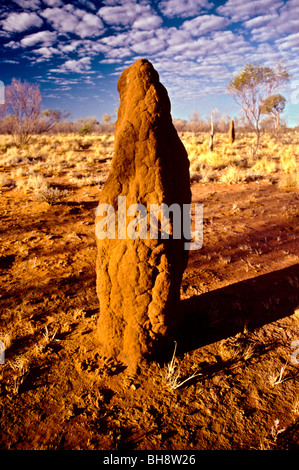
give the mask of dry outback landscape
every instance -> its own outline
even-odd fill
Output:
[[[190,163],[192,202],[203,204],[203,248],[191,252],[181,285],[181,305],[184,312],[184,322],[166,360],[146,362],[135,376],[128,376],[124,364],[102,355],[94,334],[99,312],[99,303],[96,291],[96,263],[95,212],[114,152],[114,136],[109,134],[79,136],[74,134],[34,136],[30,143],[20,148],[15,147],[11,136],[0,136],[0,198],[1,210],[0,299],[1,305],[0,338],[5,348],[5,361],[0,366],[1,387],[0,414],[2,449],[29,450],[83,449],[88,450],[298,450],[299,432],[299,354],[298,349],[299,329],[298,198],[298,174],[299,136],[293,131],[281,133],[278,137],[264,136],[256,156],[251,151],[254,135],[238,133],[232,145],[226,134],[215,134],[213,152],[208,149],[209,134],[180,132]]]

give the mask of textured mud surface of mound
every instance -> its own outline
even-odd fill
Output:
[[[151,239],[148,229],[146,238],[131,239],[126,234],[120,238],[118,234],[119,224],[119,196],[126,196],[126,208],[134,204],[141,204],[147,209],[146,222],[149,228],[149,208],[151,204],[182,205],[191,203],[191,198],[188,157],[185,149],[172,123],[169,98],[166,90],[160,82],[158,74],[148,60],[141,59],[125,70],[119,78],[118,89],[120,96],[120,104],[115,134],[115,153],[108,178],[101,192],[99,204],[111,204],[115,213],[115,239],[97,239],[97,290],[100,303],[100,313],[98,325],[98,332],[105,354],[119,358],[133,370],[142,359],[160,352],[171,337],[172,339],[179,324],[179,299],[182,276],[187,264],[188,252],[185,248],[183,236],[179,239],[174,239],[171,235],[174,221],[170,221],[170,239],[162,239],[161,234],[155,239]],[[96,226],[103,218],[96,216]]]

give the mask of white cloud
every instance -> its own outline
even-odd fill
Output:
[[[61,53],[67,55],[71,53],[76,53],[78,57],[92,57],[99,56],[99,54],[103,54],[107,57],[113,57],[117,58],[124,57],[131,54],[129,48],[124,44],[128,44],[128,40],[117,41],[117,48],[114,43],[110,45],[108,41],[109,37],[94,40],[90,39],[71,40],[66,43],[59,43],[57,47]],[[118,38],[118,36],[113,36],[112,39]],[[123,35],[127,38],[128,36],[127,34]]]
[[[104,26],[102,20],[98,16],[79,9],[75,9],[72,5],[68,4],[62,8],[48,8],[40,14],[60,33],[73,33],[81,37],[81,38],[98,36],[103,33]]]
[[[195,16],[200,14],[203,9],[207,9],[213,5],[207,0],[162,0],[158,5],[159,8],[163,15],[171,18],[176,17],[180,17],[185,18]]]
[[[276,40],[276,44],[278,45],[279,49],[284,50],[294,49],[298,50],[299,48],[299,33],[295,33],[295,34],[290,35],[281,39]]]
[[[215,68],[216,65],[224,66],[228,64],[233,67],[244,62],[244,55],[252,53],[255,48],[241,36],[227,29],[222,29],[229,23],[228,19],[213,15],[204,15],[189,21],[185,21],[181,28],[171,27],[165,27],[149,30],[141,30],[130,27],[127,31],[104,37],[96,41],[88,40],[82,40],[81,55],[95,56],[97,54],[103,54],[104,58],[99,58],[100,63],[125,63],[123,59],[127,57],[133,57],[135,61],[138,56],[148,56],[153,61],[159,59],[177,61],[183,59],[191,61],[205,61],[203,65]],[[63,50],[62,45],[58,49]],[[186,71],[181,73],[190,73]]]
[[[83,58],[76,60],[68,60],[57,69],[50,69],[50,72],[63,73],[87,73],[85,72],[91,73],[91,64],[90,66],[91,58],[89,57],[83,57]]]
[[[109,36],[102,38],[101,41],[102,43],[107,44],[112,47],[117,47],[122,45],[128,42],[129,33],[120,33],[120,34]]]
[[[96,48],[101,43],[101,51],[104,52],[106,58],[110,59],[114,56],[111,52],[113,49],[117,51],[123,48],[123,52],[116,52],[116,56],[119,57],[124,52],[128,55],[139,54],[152,55],[163,50],[167,47],[167,40],[170,36],[168,29],[164,28],[160,28],[152,30],[140,30],[132,28],[126,32],[116,35],[102,38],[100,42],[98,40]],[[105,51],[102,46],[109,47],[109,50]]]
[[[106,53],[106,57],[113,59],[122,59],[131,55],[132,55],[132,53],[130,49],[126,47],[121,47],[123,48],[112,49],[108,52]]]
[[[98,63],[105,64],[112,64],[119,63],[123,62],[121,60],[111,59],[103,59]],[[113,74],[118,76],[121,75],[117,72]]]
[[[79,3],[85,7],[86,7],[94,11],[97,9],[93,2],[92,2],[88,0],[78,0]]]
[[[15,41],[11,41],[9,42],[5,44],[4,43],[4,47],[8,47],[12,49],[16,49],[16,48],[20,47],[20,43]]]
[[[79,83],[79,79],[67,79],[60,77],[49,77],[49,78],[54,80],[57,84],[65,86],[70,85],[75,85]]]
[[[203,50],[205,54],[209,54],[209,51],[212,50],[212,45],[210,40],[203,38],[201,38],[196,40],[192,39],[188,41],[182,42],[181,43],[169,46],[162,54],[166,59],[174,57],[180,57],[184,59],[191,59],[195,60],[199,57],[203,57]]]
[[[139,17],[135,20],[133,24],[133,28],[144,30],[152,30],[161,26],[162,22],[162,20],[159,16],[150,14]]]
[[[260,62],[262,56],[263,60],[263,64],[272,67],[275,62],[280,59],[281,59],[281,55],[272,45],[265,43],[263,43],[258,45],[259,46],[253,50],[255,51],[251,51],[247,54],[244,54],[246,61],[255,62]]]
[[[268,23],[274,19],[278,18],[278,14],[276,13],[272,14],[270,14],[258,16],[253,18],[249,20],[244,23],[245,27],[250,29],[254,28],[258,28],[265,25],[270,24]]]
[[[35,49],[33,52],[39,55],[43,58],[48,59],[54,55],[57,54],[59,54],[59,51],[56,49],[52,47],[42,47],[38,49]]]
[[[127,4],[120,6],[106,6],[99,9],[98,13],[105,22],[110,25],[120,25],[127,26],[132,24],[137,17],[136,12],[134,8],[136,6],[135,2],[127,2]]]
[[[5,59],[0,62],[4,63],[17,64],[19,64],[19,62],[15,60]]]
[[[149,5],[144,3],[138,5],[135,0],[127,0],[123,5],[107,6],[101,7],[98,13],[106,23],[112,26],[132,26],[137,29],[152,30],[153,28],[157,28],[162,24],[162,20]]]
[[[265,14],[265,12],[269,13],[275,11],[279,8],[285,4],[280,0],[253,0],[249,1],[239,0],[228,0],[225,4],[217,8],[217,12],[222,15],[230,17],[234,21],[241,21],[246,20],[255,16]]]
[[[103,0],[102,4],[103,3],[106,6],[117,6],[122,5],[126,3],[132,2],[136,3],[136,1],[134,0]]]
[[[85,13],[82,17],[82,21],[81,19],[79,26],[78,24],[78,32],[79,36],[83,37],[90,36],[95,36],[99,34],[104,27],[102,20],[97,16],[93,14],[89,13]]]
[[[175,74],[182,76],[201,76],[206,77],[207,81],[218,80],[222,80],[228,77],[229,73],[226,66],[222,64],[208,64],[203,61],[199,62],[195,62],[191,60],[187,60],[183,59],[174,61],[172,60],[160,61],[158,58],[157,62],[159,63],[159,70],[166,73]]]
[[[193,36],[199,36],[215,30],[224,29],[229,23],[229,19],[221,17],[211,14],[213,15],[205,15],[199,16],[191,20],[183,22],[182,29],[190,31]]]
[[[93,52],[97,54],[99,53],[103,53],[108,54],[113,48],[108,45],[103,44],[97,41],[97,42],[90,45],[89,46],[89,53]]]
[[[159,32],[160,30],[151,31],[139,30],[135,30],[133,29],[127,32],[127,43],[133,45],[142,41],[153,38],[154,37],[161,37],[161,41],[162,40],[165,39],[160,36]]]
[[[169,28],[169,35],[167,39],[167,43],[171,46],[177,46],[175,45],[185,44],[185,43],[190,41],[191,37],[191,35],[189,31],[183,30],[179,30],[176,28]]]
[[[161,39],[155,38],[150,38],[152,39],[145,40],[133,45],[131,48],[134,52],[141,54],[147,54],[151,55],[165,49],[165,43],[160,40]]]
[[[60,0],[43,0],[46,5],[50,7],[58,7],[63,5],[63,2]]]
[[[17,13],[13,12],[8,15],[7,18],[2,21],[2,26],[4,30],[12,32],[20,32],[25,31],[33,27],[39,27],[43,24],[43,20],[34,12],[28,13],[27,12]]]
[[[66,54],[75,51],[81,44],[81,40],[73,40],[66,44],[59,44],[59,46],[58,46],[61,52],[66,53]]]
[[[154,57],[167,61],[172,60],[174,65],[183,60],[190,60],[190,67],[185,70],[182,66],[182,71],[176,73],[184,74],[189,74],[193,67],[192,62],[197,62],[203,65],[215,66],[220,65],[225,67],[229,66],[234,67],[244,63],[244,56],[249,55],[254,52],[255,48],[240,35],[235,34],[229,30],[211,32],[210,36],[201,36],[197,38],[192,38],[184,40],[172,42],[168,39],[167,42],[169,46],[159,53]],[[175,36],[174,31],[171,37]],[[221,75],[219,79],[224,79]]]
[[[20,42],[22,47],[29,47],[33,46],[38,43],[43,43],[45,47],[46,46],[50,46],[55,42],[57,38],[57,33],[55,32],[45,31],[41,31],[36,33],[25,36]]]
[[[290,0],[282,6],[279,10],[263,15],[257,16],[245,22],[244,25],[250,30],[253,40],[261,43],[275,39],[278,39],[287,34],[296,34],[299,30],[299,4],[293,0]]]
[[[15,3],[24,9],[27,9],[36,10],[40,8],[40,0],[14,0],[14,4]]]

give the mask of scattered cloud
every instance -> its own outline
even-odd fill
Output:
[[[40,14],[60,33],[73,33],[82,38],[98,36],[103,33],[104,27],[102,20],[98,16],[91,13],[87,13],[85,10],[77,9],[72,5],[68,4],[61,8],[55,7],[46,9]]]
[[[44,46],[50,46],[55,42],[57,38],[57,33],[55,32],[45,31],[41,31],[36,33],[25,36],[20,42],[21,46],[24,47],[30,47],[35,45],[39,43],[43,43]]]
[[[206,0],[164,0],[159,2],[158,6],[163,15],[167,17],[172,18],[177,17],[186,18],[198,15],[204,10],[210,8],[213,4]]]
[[[22,8],[28,10],[26,9],[32,10],[36,10],[40,8],[40,0],[14,0],[14,4],[15,3]]]
[[[118,35],[114,35],[108,36],[102,38],[101,43],[107,44],[108,45],[112,47],[117,47],[127,43],[128,41],[129,34],[127,33],[119,33]]]
[[[147,14],[140,17],[135,20],[132,27],[137,29],[146,30],[153,30],[153,29],[161,26],[162,22],[162,20],[159,16],[151,14]]]
[[[205,15],[199,16],[191,20],[187,21],[186,20],[182,26],[182,29],[186,30],[191,32],[192,36],[200,36],[212,31],[215,31],[220,29],[224,29],[230,22],[227,18],[221,17],[213,14],[211,15]]]
[[[59,7],[63,5],[63,2],[60,0],[43,0],[46,5],[50,7]]]
[[[137,16],[136,12],[134,8],[136,6],[135,2],[128,1],[125,5],[111,6],[105,6],[99,9],[98,13],[103,20],[109,25],[114,25],[131,26],[135,20]]]
[[[253,0],[244,2],[244,0],[228,0],[225,4],[217,8],[217,12],[222,15],[227,16],[234,21],[243,21],[258,15],[263,15],[266,11],[267,13],[275,11],[279,8],[284,5],[283,0]]]
[[[34,50],[33,52],[39,56],[37,59],[38,62],[49,59],[54,55],[56,55],[60,53],[58,50],[52,47],[45,47],[45,46]]]
[[[133,51],[139,54],[144,54],[148,53],[152,54],[156,53],[165,49],[165,43],[160,40],[157,38],[153,37],[153,38],[145,40],[133,45],[131,47]]]
[[[82,41],[80,40],[71,40],[70,42],[64,43],[59,44],[59,48],[63,53],[68,54],[75,51],[82,45]]]
[[[295,33],[286,37],[276,40],[276,44],[278,45],[279,49],[284,50],[296,49],[299,50],[299,33]]]
[[[19,62],[15,60],[5,59],[0,62],[4,63],[15,64],[19,64]]]
[[[119,26],[126,27],[131,26],[134,28],[148,30],[161,26],[163,19],[152,9],[150,5],[145,3],[139,4],[134,0],[129,0],[122,5],[106,6],[99,9],[98,13],[105,23],[111,26]]]
[[[33,27],[39,27],[43,24],[43,20],[34,12],[28,13],[27,12],[17,13],[13,12],[8,15],[2,22],[2,26],[4,30],[11,32],[22,32],[27,30]]]
[[[252,38],[254,41],[261,42],[271,41],[287,34],[296,34],[299,30],[299,5],[297,1],[290,0],[282,6],[282,7],[264,15],[260,15],[245,21],[244,26],[251,31]]]
[[[274,20],[272,19],[276,19],[278,18],[278,14],[276,12],[272,14],[270,14],[257,16],[249,20],[248,20],[244,23],[245,27],[250,29],[259,28],[268,24],[270,24],[268,23]]]
[[[87,72],[91,73],[91,64],[90,66],[91,58],[89,57],[83,57],[83,58],[76,60],[68,60],[62,64],[59,68],[55,69],[50,69],[50,72],[61,73],[77,73],[81,74]]]
[[[106,56],[110,57],[108,58],[118,59],[122,59],[125,57],[131,56],[132,54],[131,50],[127,47],[121,47],[123,48],[112,49],[108,52],[107,52]]]
[[[170,28],[169,31],[169,36],[167,40],[168,45],[171,46],[176,46],[181,44],[185,44],[185,43],[190,41],[191,39],[191,35],[190,31],[184,30],[179,30],[176,28]]]
[[[97,9],[93,2],[89,0],[78,0],[79,5],[80,4],[84,7],[86,7],[90,9],[91,10],[95,11]]]
[[[8,43],[4,44],[4,47],[8,48],[15,49],[20,47],[20,43],[19,43],[15,41],[9,41]]]

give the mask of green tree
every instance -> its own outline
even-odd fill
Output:
[[[256,145],[255,152],[258,148],[261,134],[260,121],[262,115],[265,111],[264,103],[271,97],[278,88],[289,81],[290,77],[286,69],[279,64],[274,69],[260,65],[249,63],[229,83],[227,90],[241,107],[243,111],[245,119],[251,128],[256,134]]]
[[[278,94],[274,94],[265,99],[262,104],[262,113],[270,116],[273,117],[274,121],[274,128],[276,133],[278,132],[280,124],[280,116],[283,111],[285,107],[286,100],[282,95]]]
[[[81,118],[75,122],[78,127],[78,133],[81,135],[86,135],[95,132],[96,126],[98,125],[98,121],[94,118],[92,117],[89,117],[85,118]]]
[[[102,120],[103,124],[103,128],[104,132],[112,132],[114,128],[114,124],[112,122],[114,115],[106,113],[106,114],[103,115]]]

